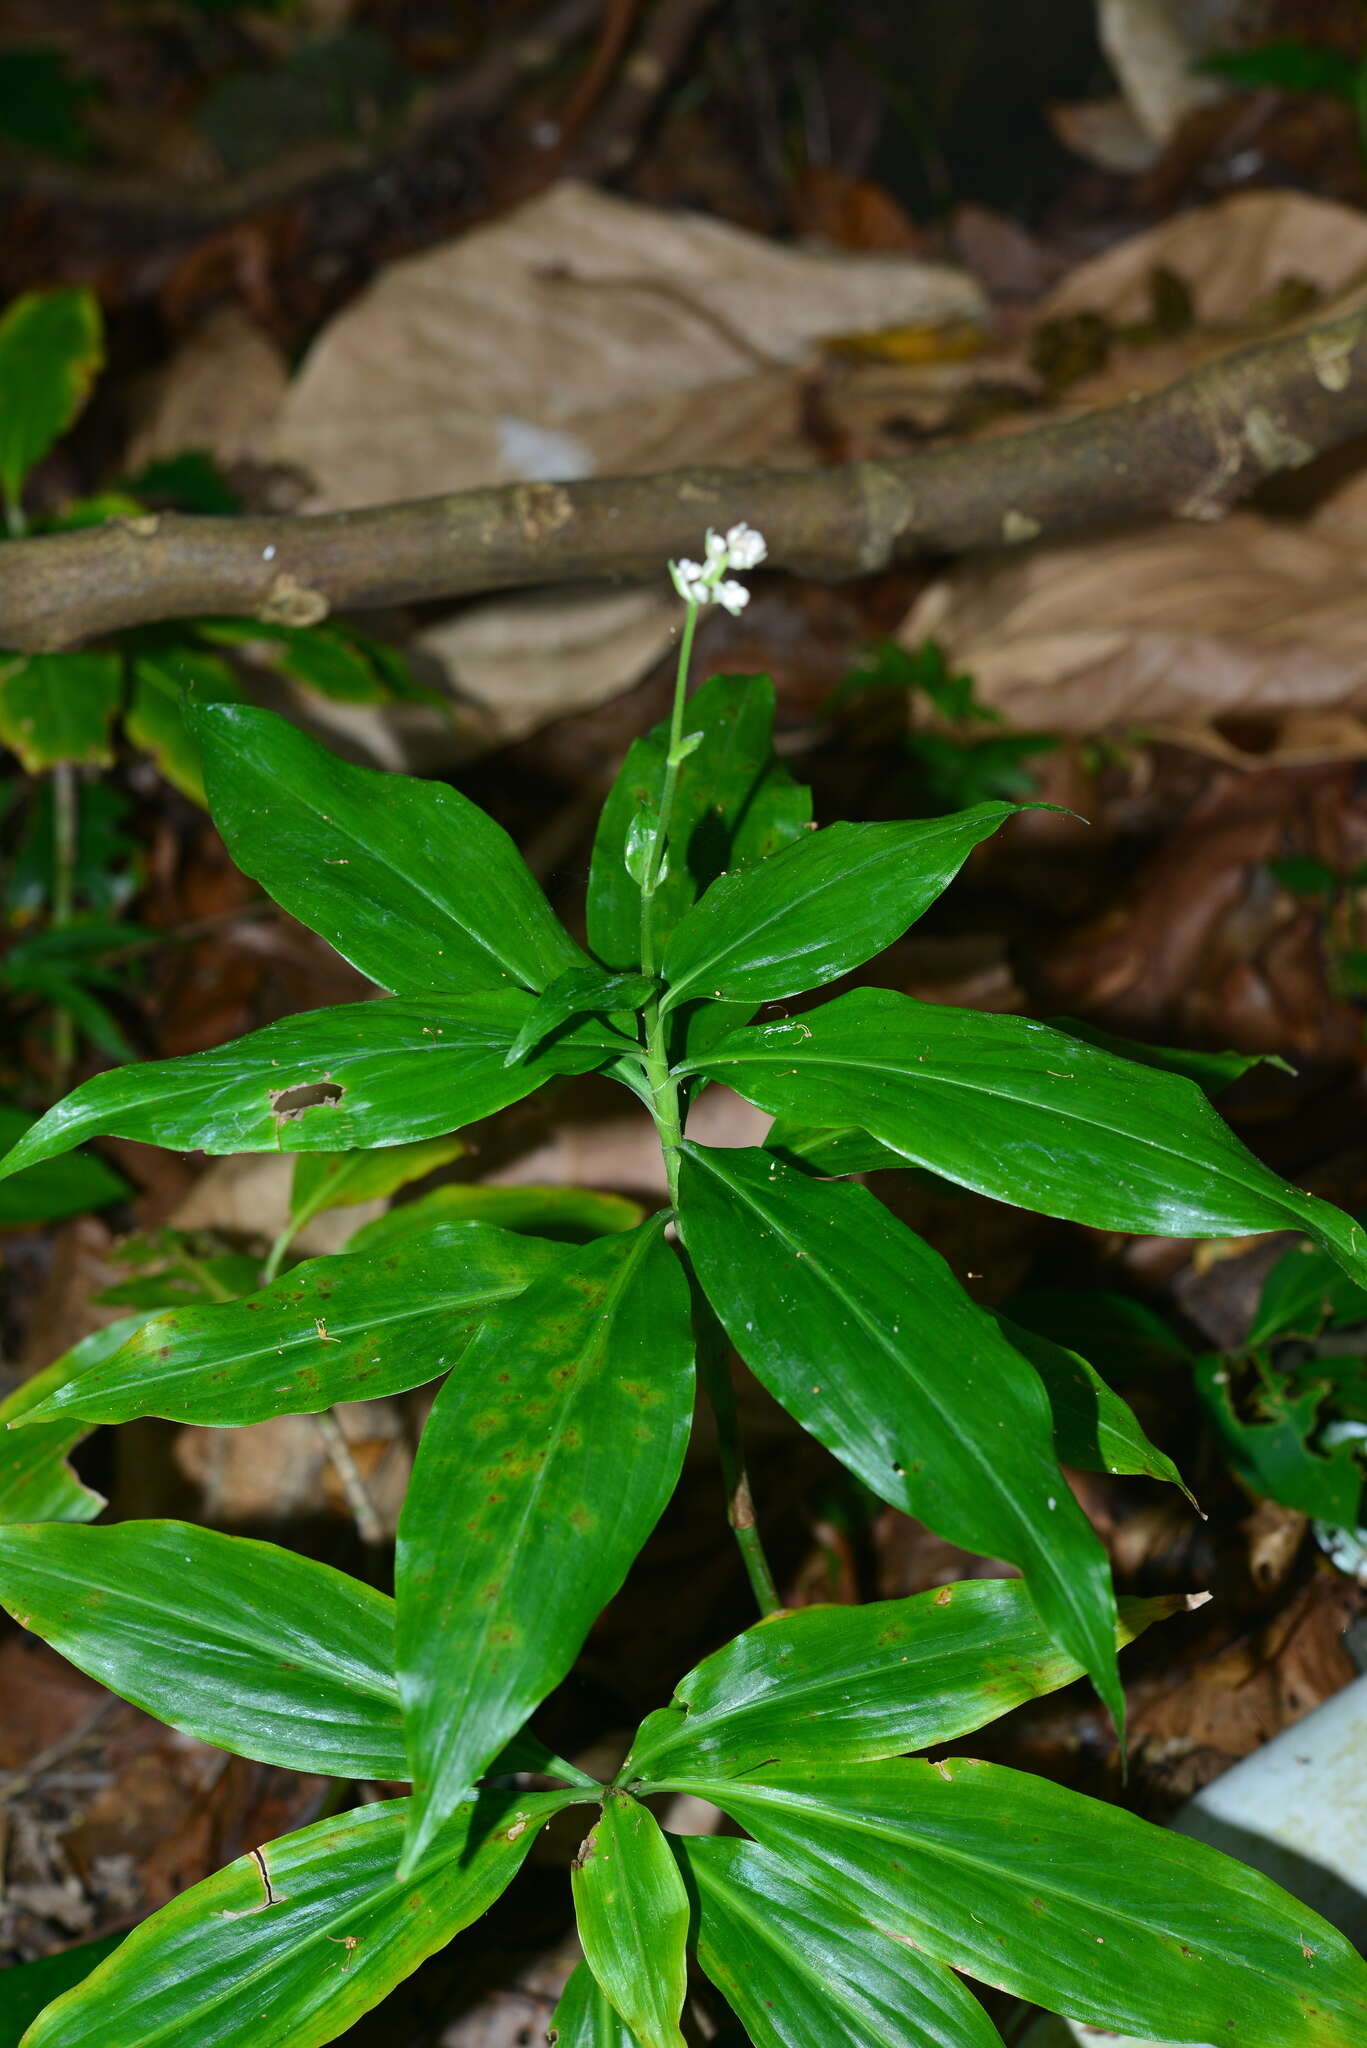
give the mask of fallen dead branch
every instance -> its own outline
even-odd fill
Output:
[[[634,478],[515,484],[331,514],[223,519],[160,514],[0,548],[0,644],[26,651],[59,648],[110,631],[166,618],[214,612],[309,624],[327,613],[553,583],[658,578],[665,558],[695,552],[702,529],[744,519],[765,533],[773,566],[826,580],[853,578],[928,554],[971,552],[1141,517],[1217,518],[1263,481],[1367,431],[1367,306],[1207,362],[1163,390],[1067,421],[891,460],[793,472],[709,467]]]

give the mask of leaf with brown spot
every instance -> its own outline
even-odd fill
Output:
[[[246,1300],[189,1306],[152,1318],[110,1356],[107,1346],[29,1413],[40,1422],[60,1415],[112,1424],[149,1414],[187,1423],[236,1426],[401,1392],[439,1376],[459,1359],[484,1315],[563,1263],[568,1248],[480,1223],[440,1224],[382,1254],[344,1254],[311,1260]]]
[[[629,1233],[604,1238],[567,1254],[565,1262],[489,1317],[437,1399],[424,1431],[397,1536],[398,1662],[417,1804],[403,1867],[409,1868],[493,1754],[569,1669],[591,1624],[618,1586],[674,1489],[692,1414],[693,1358],[688,1287],[658,1218]],[[622,1380],[647,1376],[659,1395],[646,1437],[626,1446],[643,1411]]]

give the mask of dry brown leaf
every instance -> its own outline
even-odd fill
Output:
[[[744,462],[753,452],[725,453],[756,406],[769,434],[787,382],[779,373],[831,334],[983,319],[982,293],[966,275],[941,264],[785,248],[720,221],[648,207],[565,182],[494,224],[393,267],[322,333],[291,388],[276,432],[275,455],[314,474],[321,505],[348,507],[496,482],[647,470],[710,456]]]
[[[1191,110],[1222,96],[1228,89],[1219,79],[1202,75],[1194,68],[1198,59],[1213,46],[1221,29],[1230,26],[1245,9],[1245,0],[1098,0],[1098,29],[1101,42],[1126,99],[1141,127],[1157,142],[1166,142]]]
[[[1367,659],[1367,572],[1359,548],[1338,542],[1328,518],[1309,528],[1240,511],[1217,525],[1182,524],[1048,545],[1020,554],[966,562],[930,587],[916,603],[898,635],[907,646],[933,635],[946,645],[956,665],[973,672],[983,702],[1002,712],[1016,728],[1087,734],[1120,727],[1181,739],[1203,728],[1212,747],[1233,761],[1255,758],[1209,729],[1218,719],[1286,719],[1278,746],[1256,758],[1309,762],[1367,753]]]
[[[274,459],[306,469],[317,482],[316,507],[351,507],[502,482],[650,472],[691,463],[792,465],[817,459],[802,427],[803,364],[827,337],[854,332],[983,322],[983,293],[963,271],[913,258],[787,248],[712,218],[647,206],[566,182],[489,226],[393,267],[321,334],[288,394],[274,435]],[[666,650],[675,616],[661,564],[661,590],[561,601],[495,600],[430,629],[422,642],[475,713],[474,731],[491,742],[521,735],[552,716],[604,700],[634,681]]]
[[[1235,765],[1367,757],[1367,585],[1360,542],[1367,525],[1367,474],[1343,482],[1311,520],[1292,523],[1245,509],[1219,522],[1201,520],[1069,540],[963,562],[922,593],[898,636],[909,646],[932,634],[977,678],[982,699],[1019,727],[1086,735],[1120,727],[1195,743]],[[1191,291],[1196,324],[1186,335],[1149,345],[1117,345],[1103,369],[1068,388],[1068,411],[1082,409],[1163,383],[1200,360],[1247,341],[1271,295],[1295,278],[1326,298],[1340,298],[1367,275],[1367,214],[1293,192],[1246,193],[1186,214],[1117,246],[1073,272],[1039,309],[1041,324],[1095,311],[1117,326],[1149,319],[1154,270],[1165,267],[1181,276]],[[1256,744],[1228,722],[1259,723]]]
[[[194,449],[207,450],[223,467],[264,459],[290,376],[283,350],[237,305],[225,305],[214,312],[180,349],[157,382],[148,417],[135,434],[126,459],[132,472],[152,461]]]
[[[1116,323],[1145,322],[1151,314],[1150,280],[1156,267],[1164,266],[1181,275],[1191,291],[1196,322],[1202,327],[1239,330],[1279,287],[1293,279],[1306,283],[1327,299],[1339,296],[1367,272],[1367,213],[1302,192],[1275,190],[1238,193],[1209,206],[1192,209],[1119,243],[1074,269],[1038,310],[1041,321],[1084,311],[1100,312]]]

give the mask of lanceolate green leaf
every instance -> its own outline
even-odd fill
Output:
[[[562,929],[509,836],[478,807],[446,785],[352,766],[274,714],[246,705],[210,704],[194,716],[211,811],[235,861],[280,903],[380,985],[397,993],[497,989],[511,983],[537,990],[584,957]]]
[[[1053,1414],[1055,1451],[1063,1464],[1086,1470],[1153,1477],[1178,1486],[1192,1498],[1175,1463],[1148,1439],[1132,1409],[1080,1355],[1001,1315],[996,1318],[1005,1337],[1034,1366],[1046,1389]]]
[[[809,1859],[783,1859],[752,1842],[700,1837],[679,1840],[678,1850],[697,1897],[697,1944],[700,1964],[741,2021],[754,2048],[909,2048],[1000,2048],[1000,2039],[984,2009],[950,1970],[869,1926],[832,1887],[824,1888]]]
[[[687,701],[686,728],[704,737],[680,767],[672,816],[670,867],[655,898],[653,920],[658,949],[688,907],[727,868],[762,859],[804,832],[811,815],[810,791],[794,783],[772,753],[774,689],[769,677],[713,676]],[[664,779],[669,727],[666,720],[633,745],[604,806],[594,846],[588,900],[588,936],[595,953],[613,968],[635,967],[640,961],[640,895],[624,864],[630,823],[644,804],[657,809]]]
[[[27,293],[11,302],[0,321],[0,497],[12,527],[18,522],[21,489],[28,474],[78,415],[103,361],[103,334],[99,304],[92,290],[83,288]]]
[[[382,1198],[465,1154],[467,1146],[457,1134],[414,1143],[333,1154],[302,1154],[297,1158],[291,1188],[289,1222],[292,1230],[298,1230],[315,1215],[334,1208],[355,1205]]]
[[[40,1420],[58,1413],[111,1424],[144,1415],[217,1426],[249,1424],[284,1414],[316,1412],[335,1403],[395,1394],[434,1378],[454,1365],[487,1312],[563,1262],[566,1247],[480,1223],[434,1225],[424,1237],[366,1254],[347,1254],[307,1261],[265,1289],[242,1300],[174,1308],[146,1323],[121,1349],[68,1379],[45,1403]]]
[[[639,1008],[653,992],[654,984],[644,976],[611,973],[591,965],[567,969],[543,992],[505,1058],[511,1065],[531,1051],[540,1041],[571,1018],[591,1014],[602,1015]]]
[[[153,1915],[80,1985],[47,2009],[26,2037],[26,2048],[181,2048],[260,2048],[273,2040],[297,2048],[323,2048],[493,1903],[516,1874],[544,1822],[583,1793],[534,1795],[490,1794],[456,1813],[424,1864],[402,1883],[394,1873],[410,1804],[405,1798],[372,1804],[277,1840],[227,1866]]]
[[[872,1171],[907,1168],[907,1161],[854,1125],[833,1128],[807,1125],[795,1119],[777,1118],[765,1138],[765,1149],[822,1177],[838,1177]]]
[[[404,1779],[407,1771],[394,1668],[394,1603],[351,1576],[267,1543],[218,1533],[181,1522],[148,1520],[97,1529],[53,1525],[0,1530],[0,1601],[15,1618],[112,1690],[186,1733],[262,1762],[350,1778]]]
[[[0,1404],[0,1525],[54,1521],[87,1522],[105,1506],[104,1498],[81,1482],[66,1461],[68,1453],[88,1433],[83,1423],[66,1419],[29,1425],[26,1416],[48,1398],[71,1374],[113,1353],[146,1318],[138,1315],[125,1317],[87,1337],[43,1370],[18,1386]]]
[[[1181,1236],[1216,1236],[1306,1227],[1358,1278],[1367,1279],[1367,1236],[1343,1213],[1272,1174],[1234,1136],[1192,1081],[1123,1060],[1026,1019],[923,1003],[888,991],[862,990],[838,998],[797,1020],[738,1031],[691,1063],[774,1114],[857,1126],[910,1161],[995,1198],[1100,1228]]]
[[[965,1547],[1018,1565],[1049,1634],[1089,1672],[1120,1727],[1124,1702],[1115,1671],[1115,1604],[1104,1552],[1063,1479],[1053,1455],[1051,1415],[1043,1387],[985,1313],[968,1299],[943,1261],[860,1186],[818,1183],[762,1150],[686,1147],[680,1182],[680,1227],[703,1288],[742,1358],[790,1413],[879,1495]]]
[[[642,2048],[686,2048],[679,2024],[687,1983],[686,1946],[690,1915],[686,1890],[676,1861],[652,1813],[626,1793],[609,1792],[600,1817],[578,1854],[571,1874],[576,1918],[586,1960],[603,1993]]]
[[[7,1428],[4,1410],[0,1405],[0,1524],[91,1521],[106,1504],[103,1497],[84,1485],[66,1461],[70,1451],[86,1432],[80,1424],[57,1423],[41,1424],[20,1431]]]
[[[943,819],[885,824],[837,824],[807,836],[758,865],[722,875],[673,930],[663,957],[667,1006],[701,997],[756,1002],[789,996],[833,980],[891,945],[948,886],[975,845],[990,836],[1019,806],[991,802]]]
[[[707,1658],[677,1686],[672,1704],[646,1718],[617,1781],[648,1790],[654,1780],[695,1772],[739,1776],[783,1758],[814,1764],[886,1757],[957,1740],[1029,1698],[1057,1689],[1082,1675],[1082,1666],[1050,1640],[1020,1581],[977,1579],[904,1598],[858,1606],[813,1606],[764,1620]],[[1122,1645],[1181,1606],[1180,1599],[1121,1600],[1118,1640]]]
[[[31,1527],[0,1529],[0,1604],[89,1675],[182,1732],[268,1764],[349,1778],[407,1779],[408,1769],[394,1669],[394,1601],[345,1574],[272,1545],[176,1522],[148,1520],[106,1528]],[[523,1730],[490,1762],[493,1773],[528,1770],[564,1777],[597,1793],[601,1789]]]
[[[1090,1023],[1065,1016],[1048,1019],[1051,1027],[1074,1039],[1080,1040],[1127,1060],[1190,1078],[1209,1096],[1219,1095],[1254,1067],[1269,1065],[1294,1073],[1285,1061],[1273,1055],[1163,1047],[1105,1032]]]
[[[0,1186],[0,1227],[54,1221],[92,1209],[100,1209],[130,1194],[124,1179],[94,1153],[80,1153],[57,1166],[40,1166]],[[29,1130],[36,1119],[11,1104],[0,1104],[0,1144],[13,1145]]]
[[[439,1396],[424,1431],[398,1531],[399,1668],[418,1809],[404,1865],[408,1868],[499,1746],[568,1670],[593,1620],[614,1592],[674,1489],[691,1420],[693,1369],[688,1289],[658,1221],[576,1250],[517,1301],[491,1314]]]
[[[689,1788],[713,1799],[770,1850],[836,1891],[848,1910],[928,1956],[988,1983],[1100,2028],[1161,2039],[1237,2043],[1239,2048],[1347,2048],[1367,2040],[1367,1965],[1332,1927],[1264,1877],[1235,1860],[1058,1785],[999,1766],[956,1758],[939,1764],[916,1760],[775,1770],[744,1779],[690,1779]]]
[[[584,1070],[604,1060],[612,1046],[593,1025],[584,1026],[509,1069],[503,1055],[534,1000],[522,991],[507,989],[461,998],[405,998],[337,1006],[282,1021],[220,1048],[167,1061],[134,1064],[94,1076],[51,1109],[0,1162],[0,1177],[64,1152],[92,1135],[112,1135],[180,1149],[225,1153],[244,1151],[327,1152],[442,1136],[530,1093],[553,1074]]]
[[[556,2008],[547,2037],[552,2048],[640,2048],[640,2044],[630,2032],[603,1994],[586,1963],[580,1962],[574,1969]]]
[[[426,1236],[436,1224],[478,1221],[571,1244],[632,1229],[644,1219],[641,1205],[611,1192],[555,1185],[493,1186],[461,1183],[445,1185],[362,1226],[347,1243],[350,1252],[389,1249],[416,1236]]]

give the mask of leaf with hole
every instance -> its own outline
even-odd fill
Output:
[[[968,1298],[942,1260],[860,1186],[818,1183],[761,1149],[709,1150],[687,1143],[680,1177],[679,1226],[703,1289],[744,1361],[787,1411],[879,1496],[964,1547],[1017,1565],[1049,1635],[1087,1670],[1120,1727],[1125,1708],[1115,1669],[1115,1604],[1105,1554],[1062,1477],[1053,1450],[1051,1413],[1044,1389],[988,1315]]]
[[[693,1355],[687,1285],[658,1220],[575,1250],[516,1301],[492,1313],[438,1397],[424,1430],[398,1529],[399,1670],[419,1814],[404,1862],[410,1865],[501,1744],[569,1669],[593,1621],[617,1588],[674,1489],[692,1419]]]
[[[1180,1236],[1240,1235],[1300,1226],[1309,1229],[1349,1273],[1367,1282],[1367,1237],[1349,1216],[1271,1173],[1239,1142],[1191,1080],[1124,1061],[1027,1019],[923,1003],[888,991],[859,989],[794,1020],[738,1031],[686,1066],[726,1082],[770,1114],[860,1127],[911,1162],[997,1199],[1102,1229]]]
[[[1294,1511],[1340,1528],[1358,1528],[1365,1475],[1360,1439],[1317,1443],[1333,1385],[1334,1359],[1310,1360],[1297,1372],[1280,1373],[1265,1353],[1255,1350],[1244,1356],[1209,1355],[1196,1359],[1194,1373],[1196,1392],[1233,1469],[1252,1491]]]
[[[651,1811],[621,1791],[608,1793],[601,1815],[580,1850],[571,1873],[577,1926],[586,1961],[603,1993],[642,2048],[687,2048],[679,2025],[687,1984],[686,1945],[690,1917],[687,1893],[675,1858]]]
[[[290,1018],[213,1050],[98,1074],[57,1104],[0,1161],[0,1177],[65,1152],[92,1135],[111,1135],[183,1150],[317,1152],[390,1145],[445,1135],[531,1093],[553,1074],[588,1070],[610,1056],[617,1042],[592,1022],[576,1027],[511,1069],[503,1056],[535,999],[512,988],[463,997],[398,998],[339,1006]]]
[[[411,1801],[401,1798],[368,1805],[266,1844],[181,1894],[137,1928],[109,1958],[36,2020],[24,2043],[32,2048],[164,2048],[165,2043],[212,2043],[214,2048],[261,2048],[265,2040],[289,2041],[289,2048],[322,2048],[373,2007],[426,1959],[487,1910],[517,1874],[542,1826],[580,1793],[490,1794],[456,1812],[424,1863],[404,1882],[394,1874]]]
[[[270,712],[244,705],[208,704],[193,715],[211,811],[237,865],[263,884],[272,897],[383,988],[410,995],[434,989],[488,992],[516,984],[538,992],[570,966],[588,964],[558,922],[509,836],[477,806],[445,784],[353,766]]]

